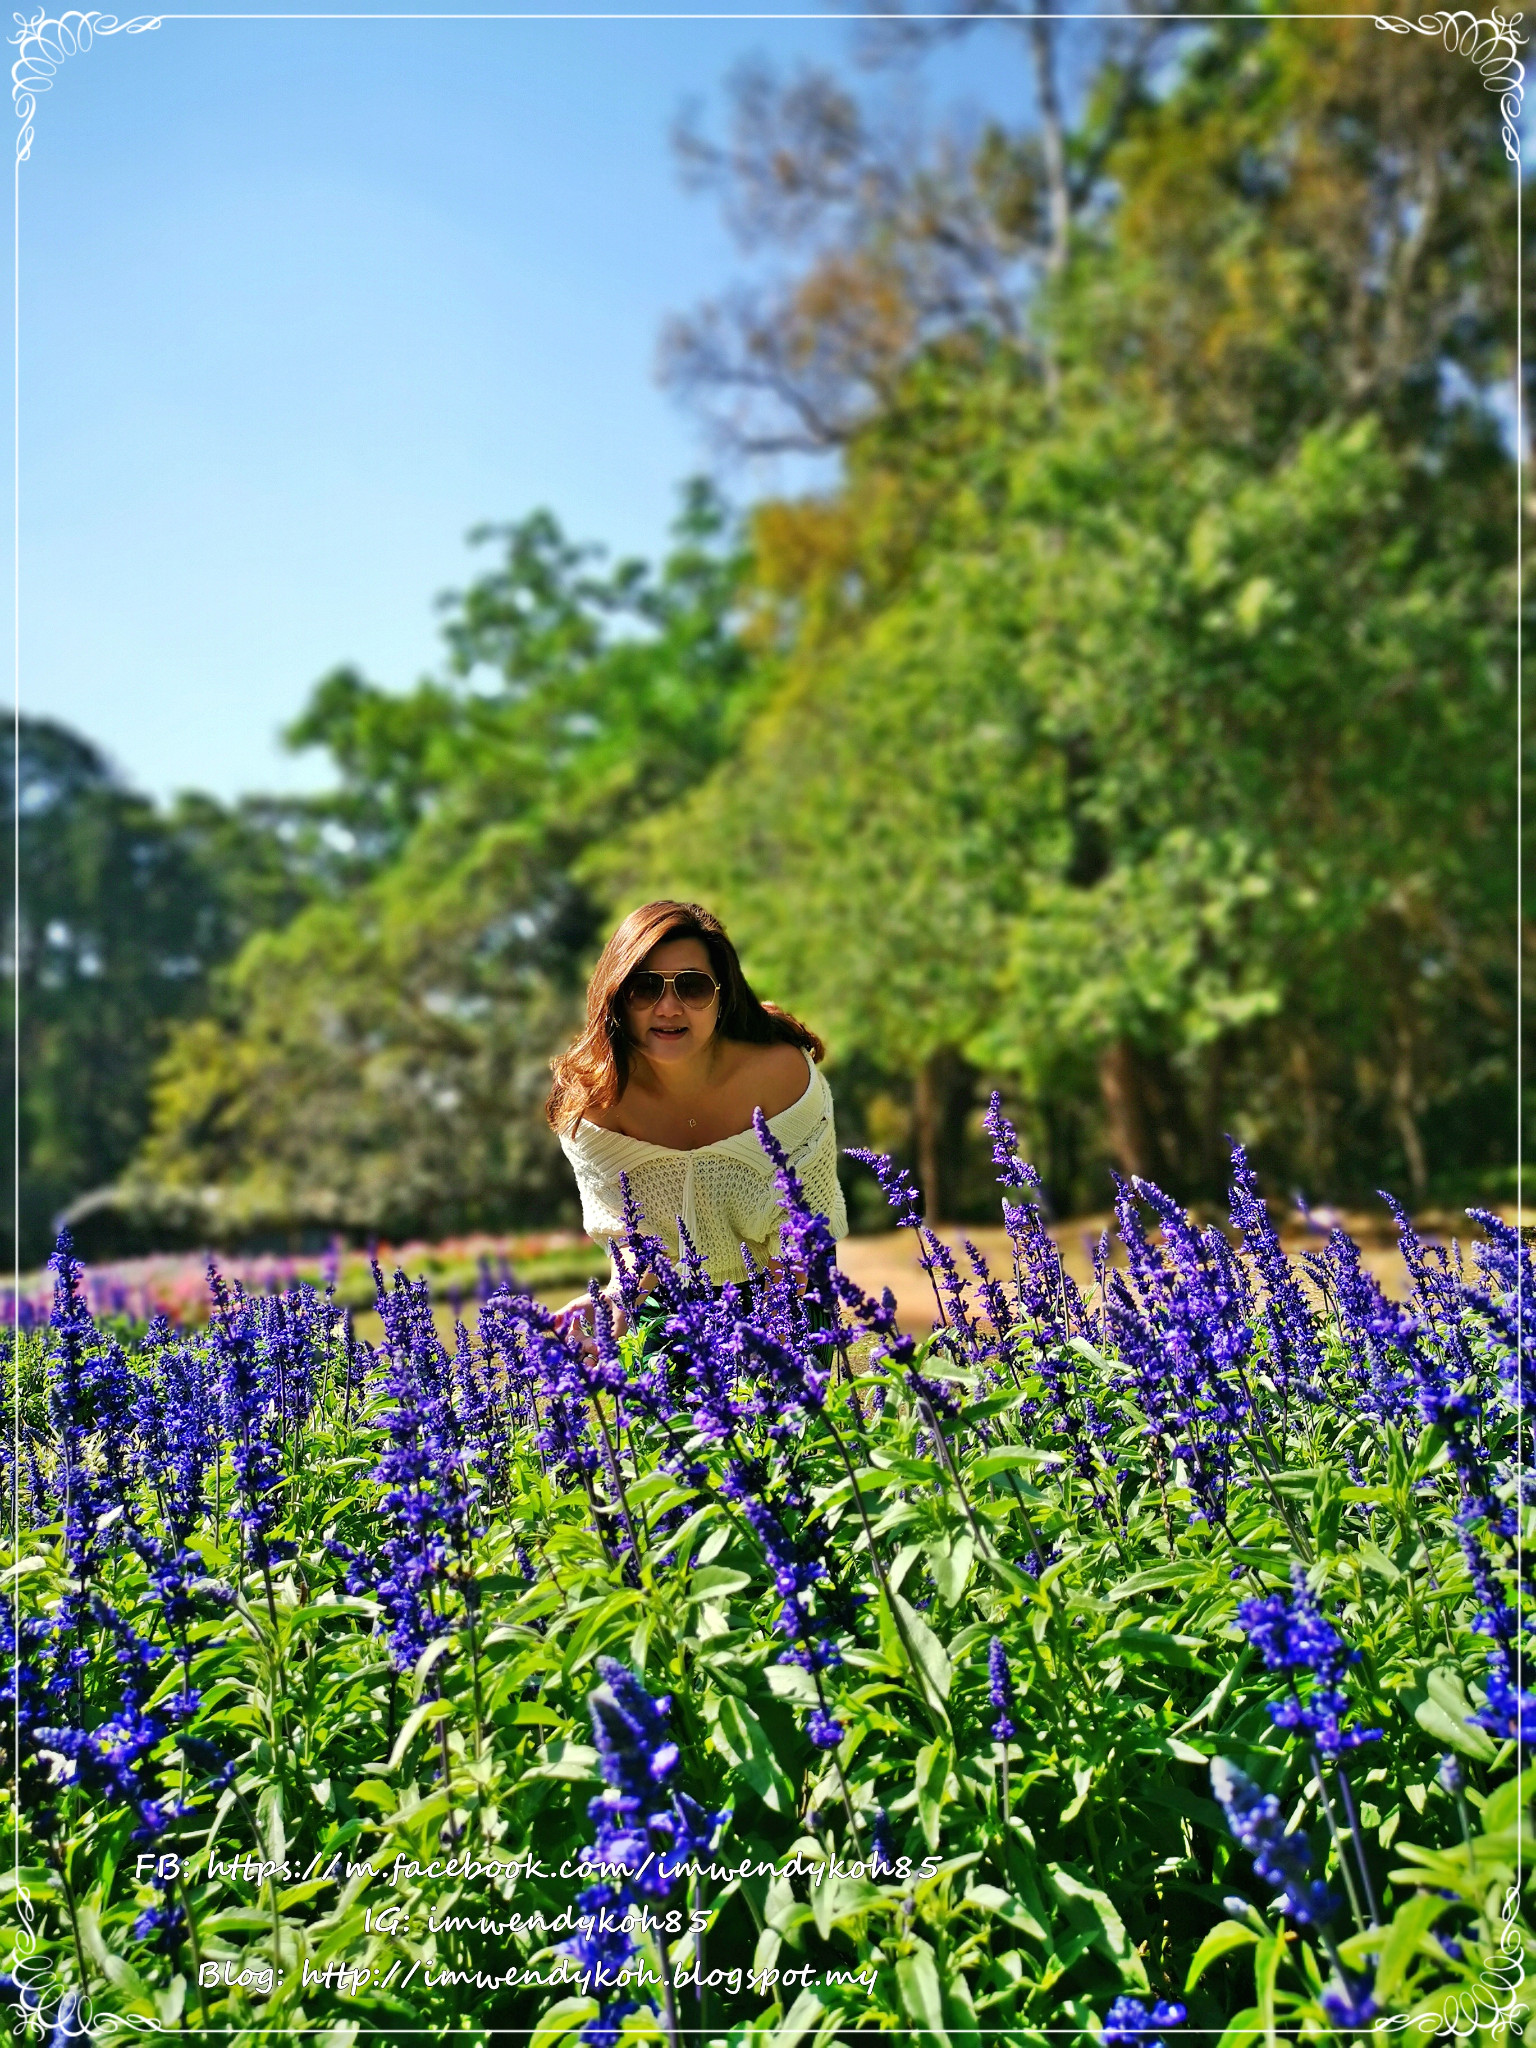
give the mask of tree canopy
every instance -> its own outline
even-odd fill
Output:
[[[473,536],[500,549],[496,566],[444,602],[445,674],[398,696],[343,670],[320,682],[290,738],[330,749],[340,787],[311,810],[341,834],[358,868],[349,887],[248,946],[223,979],[215,1008],[180,1035],[157,1080],[153,1132],[135,1169],[132,1200],[177,1224],[244,1234],[288,1227],[445,1231],[511,1220],[546,1221],[571,1209],[565,1166],[541,1116],[550,1058],[579,1014],[582,965],[600,939],[597,908],[573,868],[592,843],[699,782],[729,746],[757,679],[730,617],[739,568],[732,531],[713,493],[702,484],[685,489],[673,550],[658,572],[629,561],[603,573],[596,550],[571,543],[548,512]]]
[[[8,813],[19,788],[19,816],[7,817],[5,852],[20,848],[19,890],[5,887],[5,955],[19,1007],[19,1257],[25,1263],[47,1256],[61,1212],[112,1188],[147,1133],[150,1074],[178,1024],[194,1018],[208,1002],[214,972],[259,928],[288,920],[321,884],[313,851],[280,804],[254,802],[229,809],[201,796],[183,799],[168,815],[129,789],[97,749],[53,721],[22,718],[19,762],[8,731],[4,782]],[[7,1032],[3,1057],[10,1067],[14,1042]],[[18,897],[21,927],[12,929]]]
[[[1064,1199],[1089,1198],[1081,1168],[1097,1153],[1193,1190],[1219,1186],[1225,1131],[1235,1128],[1273,1165],[1312,1186],[1360,1188],[1385,1171],[1422,1197],[1433,1174],[1503,1159],[1511,1143],[1514,892],[1514,473],[1489,396],[1512,363],[1514,190],[1481,76],[1413,38],[1363,41],[1356,23],[1226,22],[1190,45],[1171,91],[1116,98],[1124,130],[1102,161],[1115,202],[1081,216],[1070,257],[1032,304],[1051,366],[972,305],[922,351],[850,443],[843,480],[824,498],[758,513],[756,564],[784,679],[728,771],[600,860],[629,893],[691,889],[717,902],[786,1000],[810,1007],[838,1041],[903,1069],[963,1057],[1020,1088]],[[729,787],[734,830],[703,833]]]

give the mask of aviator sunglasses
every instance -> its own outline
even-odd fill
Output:
[[[719,986],[706,971],[693,969],[665,976],[655,971],[640,971],[631,975],[625,986],[626,999],[636,1007],[651,1008],[660,1001],[666,987],[672,985],[679,1000],[685,1007],[696,1010],[707,1008],[718,993]]]

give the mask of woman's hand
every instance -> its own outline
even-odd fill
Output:
[[[553,1311],[553,1316],[562,1333],[575,1338],[585,1354],[595,1355],[595,1306],[590,1293],[583,1292]],[[627,1329],[627,1317],[622,1303],[604,1290],[604,1297],[609,1304],[615,1336],[620,1335]]]

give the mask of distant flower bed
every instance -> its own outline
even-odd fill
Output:
[[[477,1235],[350,1250],[338,1244],[321,1254],[232,1256],[201,1251],[105,1263],[81,1268],[80,1295],[94,1316],[146,1323],[157,1314],[180,1326],[204,1323],[209,1313],[208,1266],[215,1259],[224,1276],[250,1293],[280,1292],[302,1283],[332,1291],[340,1307],[373,1309],[376,1294],[371,1261],[426,1279],[449,1306],[487,1300],[496,1290],[520,1284],[542,1287],[579,1286],[588,1276],[608,1274],[608,1259],[585,1235],[570,1230],[508,1235]],[[22,1281],[20,1319],[23,1330],[46,1324],[53,1295],[47,1274]],[[0,1290],[0,1321],[16,1320],[16,1296],[10,1288]]]
[[[1283,1252],[1237,1152],[1230,1242],[1143,1181],[1120,1190],[1123,1257],[1084,1292],[1067,1275],[994,1099],[1012,1270],[962,1274],[889,1161],[868,1159],[922,1250],[940,1320],[918,1341],[849,1278],[764,1124],[787,1206],[784,1270],[715,1292],[685,1245],[679,1269],[630,1217],[621,1333],[604,1307],[586,1343],[506,1285],[444,1347],[425,1280],[381,1277],[382,1342],[371,1349],[319,1288],[216,1277],[207,1327],[153,1326],[131,1346],[100,1330],[64,1247],[48,1324],[14,1345],[4,1634],[16,1869],[0,1878],[25,1925],[7,1995],[32,2028],[185,2027],[243,2041],[508,2028],[540,2048],[666,2040],[783,2048],[891,2034],[921,2047],[1357,2040],[1378,2023],[1493,2038],[1516,2012],[1525,1935],[1516,1871],[1531,1845],[1516,1773],[1536,1702],[1522,1686],[1520,1601],[1530,1593],[1531,1264],[1515,1230],[1487,1214],[1467,1265],[1399,1227],[1414,1297],[1389,1302],[1339,1230],[1298,1268]]]

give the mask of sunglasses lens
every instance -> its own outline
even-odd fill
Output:
[[[650,1007],[659,1001],[663,992],[664,984],[662,977],[655,972],[639,972],[630,977],[627,992],[630,1000],[639,1005]]]
[[[710,976],[700,971],[686,971],[676,976],[675,987],[680,1000],[690,1008],[703,1008],[709,1005],[715,994],[715,986]]]

